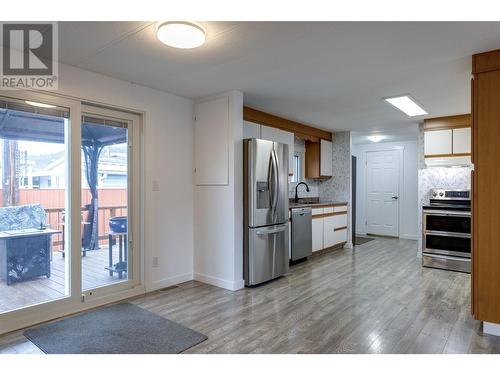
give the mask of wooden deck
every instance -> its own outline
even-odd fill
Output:
[[[5,279],[0,279],[0,312],[7,311],[26,306],[65,297],[65,261],[60,252],[54,252],[51,264],[51,278],[41,277],[30,281],[20,282],[7,286]],[[116,273],[111,277],[105,268],[108,264],[108,251],[107,247],[102,247],[101,249],[89,252],[82,259],[82,266],[83,270],[82,275],[83,289],[89,289],[122,281],[118,277]],[[118,260],[118,248],[115,246],[113,250],[113,260],[115,264]],[[126,279],[125,273],[122,280]]]

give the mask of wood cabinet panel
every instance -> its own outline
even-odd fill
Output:
[[[249,107],[243,106],[243,116],[244,120],[262,124],[287,131],[293,133],[301,138],[317,141],[320,139],[332,140],[332,133],[293,121],[261,111]]]
[[[500,202],[497,193],[500,182],[500,174],[497,169],[500,164],[500,151],[498,140],[500,136],[500,105],[500,70],[492,70],[484,73],[476,74],[474,78],[474,96],[473,100],[474,116],[474,131],[475,135],[474,160],[475,165],[473,187],[473,241],[474,245],[473,254],[473,267],[472,271],[474,312],[476,319],[500,324],[500,253],[499,249],[500,239]]]
[[[333,171],[333,146],[332,142],[322,140],[319,142],[305,141],[305,177],[315,179],[324,179],[332,177]]]

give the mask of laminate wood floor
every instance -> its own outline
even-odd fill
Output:
[[[415,241],[390,239],[377,239],[352,249],[339,250],[313,257],[309,261],[293,266],[287,276],[261,286],[232,292],[195,281],[133,299],[133,303],[207,335],[208,340],[188,350],[187,353],[500,353],[500,338],[482,334],[480,322],[474,320],[470,314],[470,275],[421,267],[421,259],[417,257],[417,245]],[[35,353],[40,351],[22,336],[22,331],[0,337],[0,353]]]

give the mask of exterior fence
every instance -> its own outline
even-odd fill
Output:
[[[47,224],[53,229],[60,230],[62,233],[53,236],[53,250],[60,250],[64,249],[64,230],[65,222],[64,218],[65,214],[65,190],[61,189],[20,189],[19,194],[19,205],[30,204],[40,204],[46,212],[47,218]],[[107,234],[109,231],[109,218],[116,216],[127,216],[127,189],[98,189],[99,204],[98,215],[98,230],[100,246],[107,243]],[[89,189],[82,189],[82,206],[84,206],[90,202],[91,196]],[[86,207],[82,207],[82,230],[83,232],[83,223],[88,222],[88,216]],[[0,208],[2,205],[2,197],[0,188]]]

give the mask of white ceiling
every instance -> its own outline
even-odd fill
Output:
[[[151,22],[60,22],[60,62],[186,97],[197,98],[231,89],[244,91],[245,104],[266,111],[328,130],[353,130],[361,132],[401,129],[422,119],[408,117],[382,100],[383,97],[408,93],[417,99],[429,113],[428,117],[466,113],[470,111],[470,85],[471,55],[478,52],[500,48],[500,22],[440,22],[436,23],[372,22],[204,22],[207,32],[207,43],[196,50],[177,50],[161,44],[155,37],[157,23]]]
[[[393,142],[414,141],[418,141],[418,124],[406,124],[400,128],[393,129],[382,131],[352,131],[351,134],[352,143],[355,145],[360,144],[369,144],[373,142],[368,139],[368,136],[375,135],[383,137],[378,143]]]

